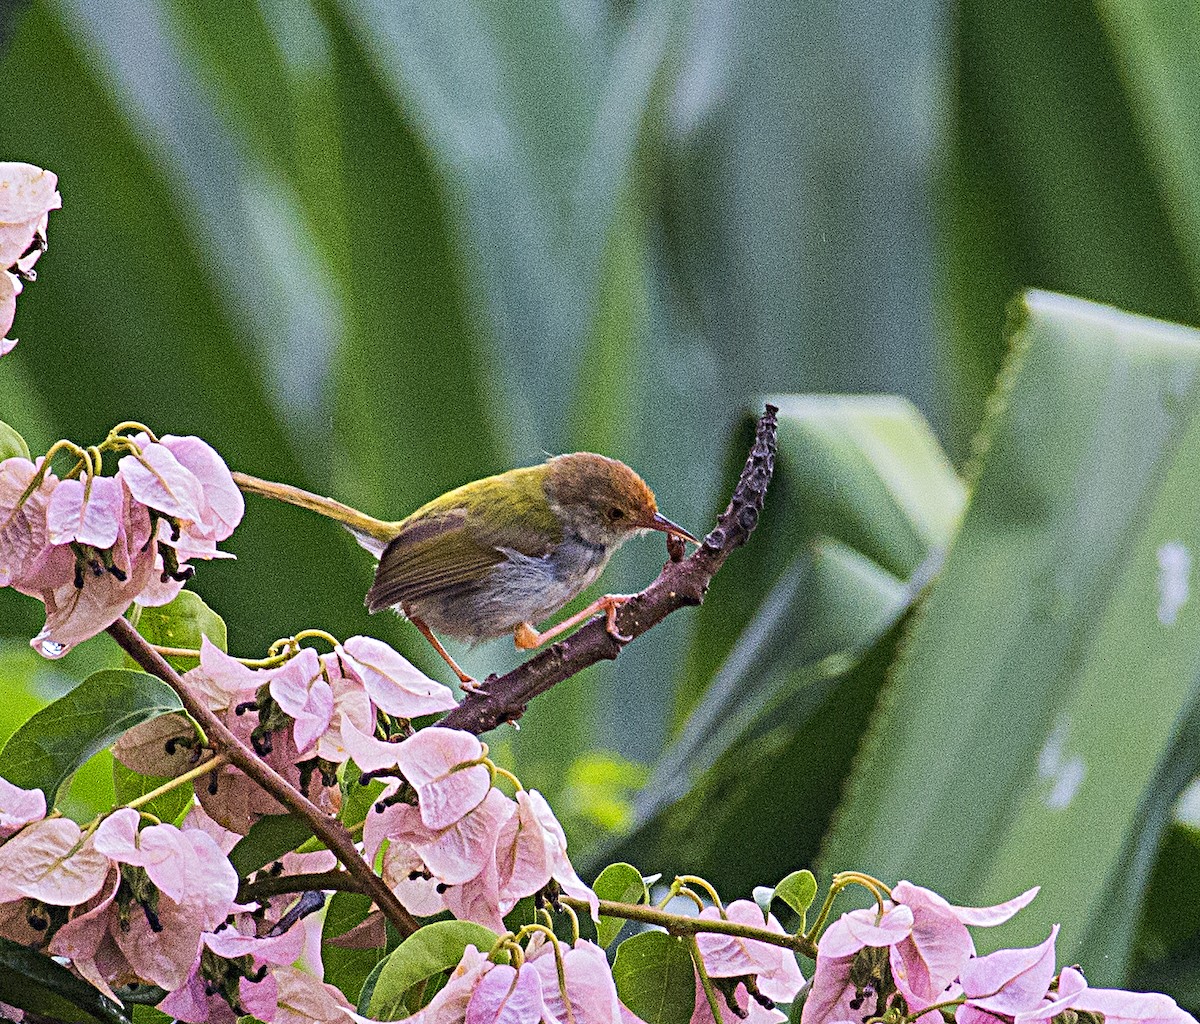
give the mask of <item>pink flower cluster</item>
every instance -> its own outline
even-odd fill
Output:
[[[183,678],[233,733],[322,809],[335,814],[342,800],[335,772],[366,739],[394,750],[400,746],[373,739],[379,712],[406,720],[453,708],[456,702],[451,690],[425,676],[388,645],[371,637],[355,636],[323,655],[304,647],[279,667],[251,669],[204,639],[199,664]],[[176,776],[189,768],[188,750],[195,733],[182,717],[173,715],[149,721],[127,732],[113,752],[130,769],[149,776]],[[213,773],[197,793],[204,810],[224,828],[243,836],[262,815],[285,813],[281,805],[233,765],[224,765]]]
[[[288,1014],[298,1001],[326,1009],[308,1019],[341,1023],[346,1000],[317,976],[289,967],[302,955],[307,936],[302,926],[271,935],[273,920],[237,903],[238,877],[221,845],[209,833],[212,825],[194,812],[180,829],[168,823],[141,828],[141,814],[132,808],[119,809],[88,831],[66,818],[47,818],[41,791],[25,791],[0,779],[0,936],[69,960],[78,973],[110,998],[114,988],[130,984],[159,985],[171,994],[159,1005],[180,1020],[234,1024],[237,1016],[231,1005],[268,1023],[295,1021]]]
[[[596,916],[597,897],[577,876],[567,857],[565,834],[546,801],[537,791],[518,790],[514,800],[494,787],[483,744],[470,733],[432,726],[397,744],[384,744],[361,733],[352,737],[351,755],[363,769],[378,773],[399,773],[405,781],[392,783],[368,816],[363,833],[365,854],[373,863],[382,848],[382,875],[409,911],[422,917],[448,910],[456,917],[503,931],[503,918],[522,897],[540,892],[553,880],[564,893],[588,902]]]
[[[57,190],[57,177],[53,173],[26,163],[0,161],[0,357],[10,352],[17,342],[5,337],[13,323],[17,296],[22,290],[23,282],[35,280],[34,265],[47,246],[46,233],[49,212],[61,207],[61,198]]]
[[[1037,888],[999,906],[984,908],[955,907],[933,891],[902,881],[895,886],[881,913],[874,907],[845,914],[821,935],[812,987],[802,1011],[802,1024],[861,1024],[896,1007],[919,1024],[942,1024],[942,1009],[953,1009],[957,1024],[1044,1024],[1066,1010],[1103,1014],[1108,1024],[1196,1024],[1196,1020],[1164,995],[1089,988],[1079,969],[1067,967],[1055,977],[1057,925],[1043,943],[1033,948],[1005,949],[978,958],[967,926],[995,926],[1007,920],[1035,897]]]
[[[42,600],[46,608],[46,624],[31,643],[46,657],[59,657],[76,644],[104,630],[134,602],[157,606],[173,599],[193,572],[188,560],[221,557],[216,544],[230,536],[244,514],[243,498],[223,460],[207,443],[196,437],[163,436],[160,441],[143,434],[118,442],[126,453],[118,460],[116,476],[84,475],[60,480],[41,458],[36,463],[20,457],[0,461],[0,584]]]

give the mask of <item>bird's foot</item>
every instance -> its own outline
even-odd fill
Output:
[[[622,633],[617,626],[616,617],[617,610],[633,599],[637,595],[624,595],[615,594],[602,596],[597,603],[606,613],[606,631],[616,640],[621,643],[629,643],[634,637]]]

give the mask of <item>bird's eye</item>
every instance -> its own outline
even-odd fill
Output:
[[[613,507],[609,512],[609,518],[614,522],[624,518],[624,512],[621,508]]]

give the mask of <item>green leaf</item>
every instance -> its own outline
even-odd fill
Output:
[[[370,1001],[370,1015],[379,1020],[394,1020],[406,1014],[404,996],[414,985],[455,967],[461,960],[467,946],[472,945],[486,954],[499,938],[486,927],[463,921],[442,921],[424,926],[407,938],[391,953],[378,974]]]
[[[115,803],[123,805],[140,798],[172,780],[168,778],[145,776],[127,767],[114,757],[112,763]],[[175,822],[194,802],[193,786],[185,784],[172,789],[148,803],[141,806],[142,810],[154,815],[164,822]]]
[[[252,825],[246,836],[239,840],[230,853],[230,861],[238,872],[243,877],[279,859],[285,854],[295,850],[313,837],[311,827],[302,817],[290,813],[264,816]]]
[[[356,1002],[356,1008],[358,1013],[365,1016],[369,1014],[370,1003],[374,993],[380,975],[387,960],[382,960],[373,968],[364,981],[358,998]]]
[[[45,1017],[80,1024],[131,1024],[120,1004],[102,995],[93,987],[50,958],[6,939],[0,938],[0,1001]]]
[[[384,783],[378,779],[372,780],[365,786],[360,784],[361,771],[351,760],[342,765],[339,783],[343,797],[342,807],[339,813],[340,820],[349,827],[359,826],[364,822],[371,808],[385,787]]]
[[[41,788],[46,795],[48,805],[52,805],[63,781],[93,755],[109,746],[129,728],[164,714],[183,710],[178,697],[163,681],[144,673],[125,670],[104,670],[91,675],[72,691],[50,704],[27,721],[8,741],[0,753],[0,776],[24,788]]]
[[[198,651],[205,636],[222,651],[227,651],[227,631],[225,621],[203,601],[198,594],[184,589],[167,605],[141,608],[136,625],[137,630],[150,644]],[[182,673],[199,664],[198,658],[169,656],[165,659]]]
[[[1200,547],[1200,523],[1192,513],[1200,459],[1200,333],[1059,296],[1031,292],[1015,308],[1014,357],[980,446],[982,467],[961,530],[894,666],[820,862],[827,869],[855,867],[888,881],[906,877],[927,879],[957,904],[993,903],[1040,883],[1041,896],[1010,924],[980,936],[985,944],[1032,945],[1060,921],[1062,959],[1089,963],[1098,984],[1121,983],[1145,872],[1127,877],[1127,836],[1154,836],[1170,812],[1169,801],[1154,799],[1179,725],[1192,714],[1200,671],[1200,603],[1187,599],[1187,567]],[[1119,890],[1130,912],[1113,914],[1110,899]],[[1105,956],[1088,959],[1100,933],[1106,934]],[[1142,683],[1153,679],[1153,700]]]
[[[817,892],[817,884],[813,873],[805,868],[791,873],[776,885],[773,895],[783,901],[799,916],[800,922],[795,931],[804,932],[806,925],[806,912],[812,904]]]
[[[12,427],[0,420],[0,463],[9,458],[19,457],[29,459],[30,451],[23,437]]]
[[[660,931],[648,931],[631,936],[618,946],[613,966],[613,974],[620,1000],[629,1010],[649,1024],[688,1024],[695,1008],[695,979],[692,958],[682,940]]]
[[[630,864],[621,862],[607,866],[594,881],[593,890],[600,899],[623,903],[640,904],[649,902],[649,892],[640,872]],[[601,915],[597,926],[598,942],[603,947],[609,946],[627,922],[623,919]]]

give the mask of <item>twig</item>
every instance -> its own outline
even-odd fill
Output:
[[[733,550],[745,543],[757,524],[774,467],[777,407],[768,404],[758,423],[755,440],[729,505],[697,551],[685,560],[668,562],[656,580],[617,611],[617,631],[630,638],[643,634],[679,608],[701,604],[711,580]],[[480,734],[506,722],[518,721],[531,699],[596,662],[615,659],[627,641],[620,641],[607,631],[602,615],[500,678],[491,675],[483,684],[485,693],[467,694],[458,707],[447,714],[439,724]]]
[[[728,935],[782,947],[815,959],[816,951],[814,944],[803,936],[777,932],[720,918],[702,918],[697,916],[675,914],[656,907],[605,900],[599,900],[599,914],[659,926],[679,936],[707,933]],[[310,891],[331,890],[362,893],[362,885],[345,871],[332,871],[319,873],[267,876],[245,884],[239,893],[239,900],[248,902],[281,894]],[[577,912],[591,913],[586,900],[560,896],[559,902]]]
[[[356,848],[352,836],[338,820],[326,814],[242,743],[199,698],[172,667],[141,636],[126,619],[120,617],[107,630],[114,639],[141,667],[167,684],[177,693],[186,710],[202,727],[212,743],[227,756],[228,760],[282,804],[306,820],[313,832],[337,857],[349,873],[404,935],[412,934],[420,927],[419,922],[407,912],[396,896],[366,862]]]

